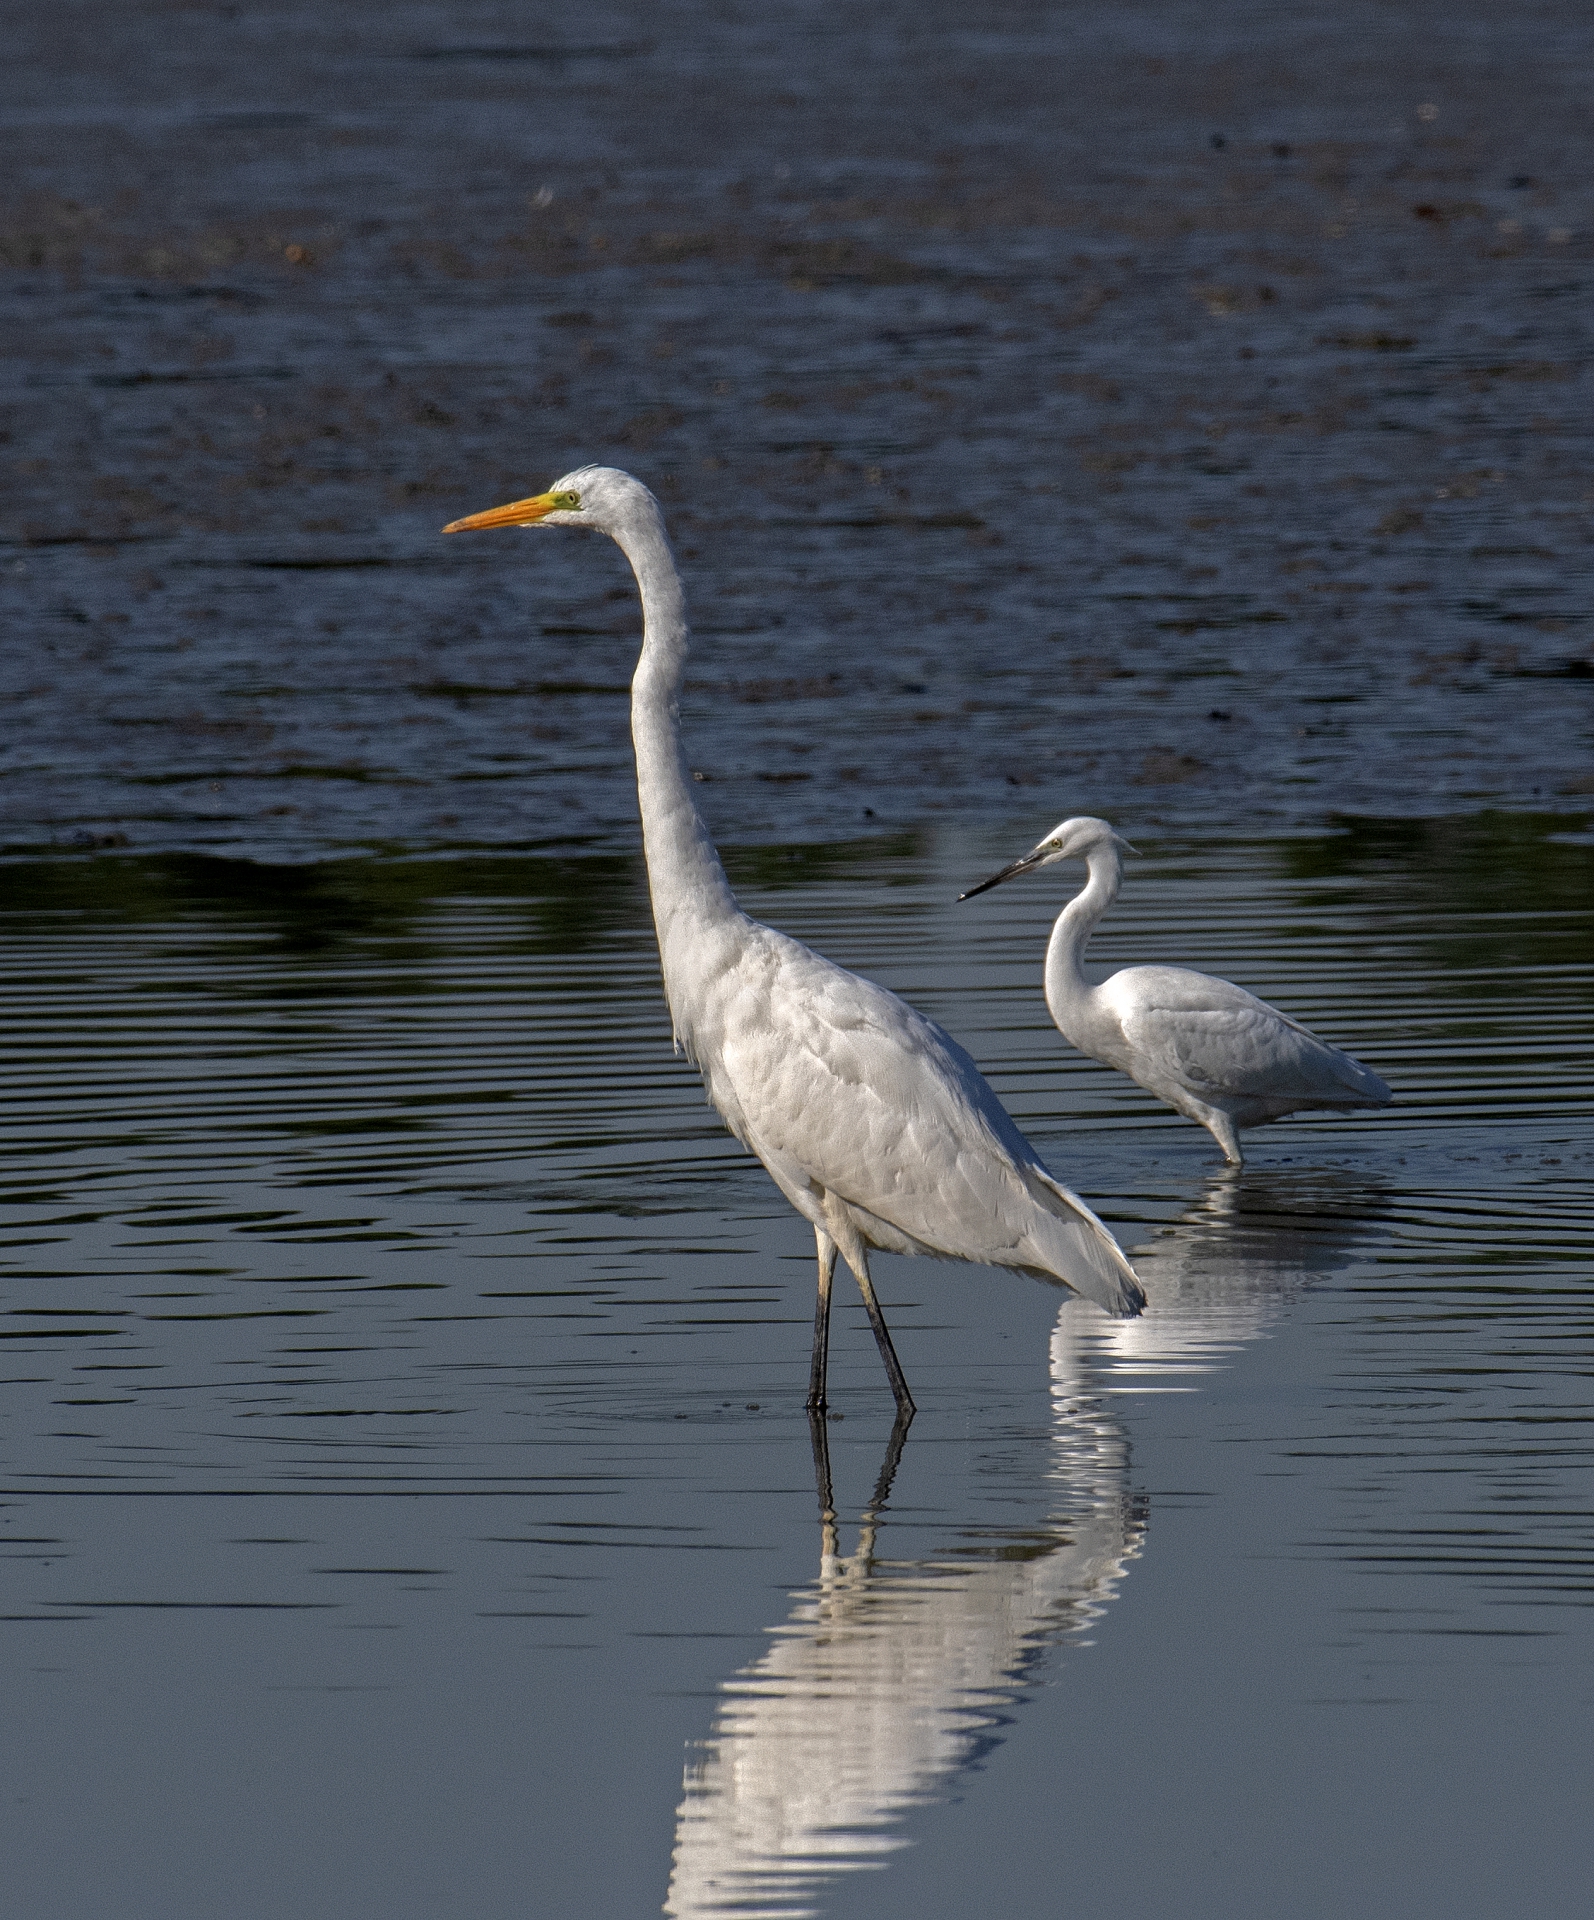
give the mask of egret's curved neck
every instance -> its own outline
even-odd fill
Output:
[[[1084,952],[1100,921],[1118,894],[1121,877],[1121,857],[1116,846],[1109,844],[1093,848],[1088,856],[1088,883],[1056,919],[1047,949],[1044,986],[1047,1003],[1056,1024],[1063,1026],[1068,1012],[1082,1004],[1092,990],[1083,970]]]
[[[644,618],[643,644],[632,683],[632,729],[646,862],[667,993],[680,1037],[690,1045],[692,1021],[683,999],[690,979],[701,977],[702,932],[742,919],[714,844],[697,808],[679,731],[679,695],[684,680],[688,638],[683,590],[657,507],[647,498],[613,534],[637,576]],[[695,947],[699,957],[695,968],[686,967],[688,951]]]

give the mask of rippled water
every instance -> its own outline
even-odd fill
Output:
[[[627,858],[350,861],[298,868],[110,856],[8,867],[0,1632],[6,1655],[4,1858],[30,1914],[252,1915],[1054,1913],[1572,1915],[1586,1888],[1591,1567],[1590,852],[1543,819],[1383,824],[1273,842],[1155,842],[1098,943],[1103,960],[1172,956],[1237,976],[1368,1059],[1398,1090],[1389,1113],[1259,1130],[1243,1175],[1224,1173],[1206,1135],[1062,1045],[1039,998],[1040,948],[1061,888],[1040,880],[955,907],[951,896],[1051,821],[738,854],[733,872],[750,907],[901,990],[964,1037],[1043,1150],[1135,1247],[1153,1307],[1126,1325],[1012,1275],[884,1259],[880,1286],[921,1411],[886,1489],[890,1402],[860,1307],[842,1307],[833,1359],[835,1529],[822,1529],[805,1417],[812,1242],[671,1057],[639,871]]]

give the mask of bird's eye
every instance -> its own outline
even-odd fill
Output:
[[[573,491],[556,492],[552,497],[555,509],[562,511],[579,511],[581,506],[581,497],[579,492]]]

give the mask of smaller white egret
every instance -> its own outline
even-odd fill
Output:
[[[1043,985],[1049,1011],[1061,1034],[1082,1053],[1121,1071],[1163,1101],[1207,1127],[1232,1165],[1244,1163],[1237,1131],[1310,1107],[1343,1110],[1386,1106],[1394,1097],[1385,1082],[1365,1066],[1247,991],[1225,980],[1181,967],[1148,965],[1124,968],[1093,987],[1082,969],[1086,946],[1120,890],[1122,848],[1133,852],[1104,819],[1079,817],[1064,820],[1030,852],[959,897],[966,900],[1018,875],[1073,858],[1087,861],[1088,883],[1056,919],[1047,950]]]

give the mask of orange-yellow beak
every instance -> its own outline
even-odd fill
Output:
[[[442,531],[446,534],[464,531],[533,524],[552,512],[569,505],[568,501],[553,493],[544,493],[464,517],[444,527]]]

